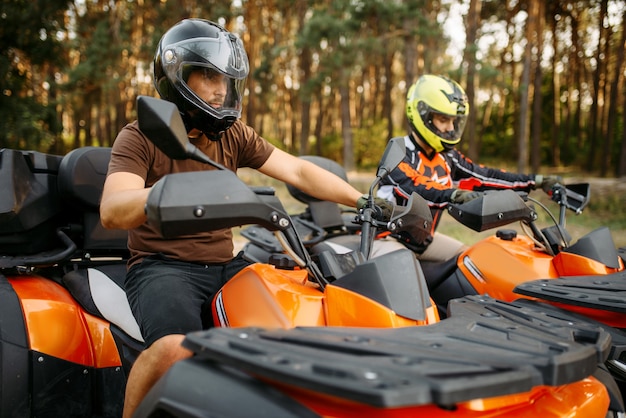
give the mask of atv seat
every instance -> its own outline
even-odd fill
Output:
[[[59,168],[58,179],[58,189],[64,209],[71,215],[71,219],[77,223],[71,227],[76,228],[72,237],[81,251],[90,257],[103,256],[117,256],[123,258],[128,258],[127,239],[127,232],[123,230],[107,230],[100,224],[99,208],[100,200],[112,149],[104,147],[84,147],[73,150],[63,157]]]
[[[115,263],[86,267],[80,267],[66,273],[62,279],[63,283],[73,296],[87,312],[104,319],[114,324],[135,340],[143,342],[140,330],[130,308],[124,289],[124,283],[126,272],[126,264]]]
[[[58,175],[58,188],[61,199],[74,224],[70,229],[70,234],[83,255],[81,259],[67,265],[62,282],[78,302],[87,312],[104,319],[115,325],[138,342],[143,342],[138,325],[131,311],[124,289],[124,281],[126,273],[126,262],[128,258],[127,230],[107,230],[100,224],[99,205],[112,149],[104,147],[82,147],[69,152],[61,162]]]

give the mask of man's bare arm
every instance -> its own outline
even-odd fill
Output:
[[[100,207],[101,224],[106,228],[113,229],[132,229],[142,224],[146,219],[145,210],[145,206],[150,189],[145,187],[145,182],[141,177],[135,174],[124,172],[117,172],[109,175],[105,182]]]

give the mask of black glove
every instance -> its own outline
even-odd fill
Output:
[[[394,203],[382,198],[376,197],[375,196],[374,201],[375,218],[381,221],[388,222],[391,218],[395,205]],[[368,206],[369,203],[368,196],[364,195],[357,200],[356,208],[360,210]]]
[[[452,194],[450,198],[450,203],[460,203],[458,204],[466,203],[477,198],[481,197],[483,193],[476,191],[459,189],[455,189]]]
[[[546,176],[538,174],[539,175],[535,175],[535,189],[540,188],[546,193],[550,193],[555,184],[563,182],[562,177],[553,175],[548,175]]]

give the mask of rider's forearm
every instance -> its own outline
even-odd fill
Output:
[[[103,199],[100,206],[100,212],[101,222],[104,227],[108,229],[131,229],[140,225],[146,221],[145,206],[150,188],[136,190],[129,190],[119,191]]]
[[[334,174],[326,170],[320,168],[311,163],[302,165],[300,177],[303,179],[299,187],[306,193],[319,199],[336,202],[354,208],[358,199],[363,193],[357,190],[352,186]]]

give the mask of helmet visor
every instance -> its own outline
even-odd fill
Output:
[[[432,130],[446,142],[452,142],[456,143],[460,140],[464,130],[467,119],[466,115],[453,115],[455,116],[434,112],[430,116],[430,126]]]
[[[418,112],[425,127],[437,136],[440,140],[443,146],[455,146],[460,140],[464,130],[467,119],[467,115],[463,113],[455,114],[450,114],[439,112],[429,106],[421,100],[418,104]]]
[[[183,63],[176,77],[179,90],[184,97],[198,107],[212,114],[217,117],[232,115],[235,113],[238,117],[242,109],[242,93],[245,86],[245,79],[237,79],[229,77],[218,71],[210,65],[199,65],[196,63]]]

